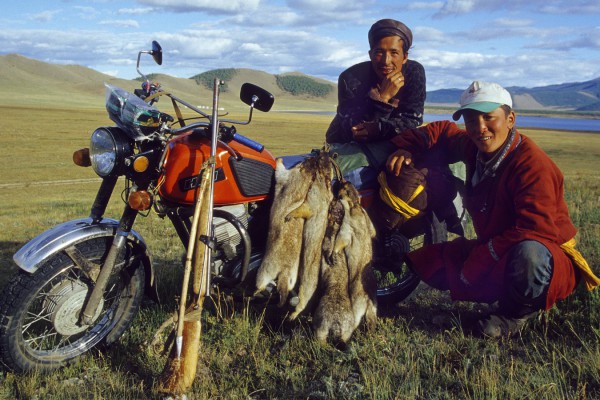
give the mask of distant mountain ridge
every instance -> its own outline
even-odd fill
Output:
[[[139,80],[128,80],[116,78],[79,65],[50,64],[15,54],[0,56],[0,83],[4,96],[0,96],[0,104],[49,104],[76,106],[103,106],[104,82],[120,86],[128,90],[132,90],[140,86]],[[240,104],[236,92],[243,82],[251,82],[263,87],[275,95],[277,106],[273,109],[334,111],[337,104],[337,89],[334,83],[297,72],[275,75],[256,70],[243,68],[216,70],[226,72],[228,89],[221,98],[227,106],[235,106]],[[584,82],[566,83],[534,88],[514,87],[507,87],[513,98],[515,108],[521,110],[550,110],[600,112],[600,78]],[[214,71],[207,71],[188,78],[178,78],[162,74],[151,74],[152,67],[141,68],[165,87],[183,98],[211,98],[211,93],[201,78],[214,75]],[[427,92],[426,106],[456,106],[463,89],[442,89]]]
[[[600,77],[589,81],[558,84],[540,87],[529,88],[519,87],[506,87],[513,99],[514,108],[524,110],[544,110],[593,111],[600,111]],[[443,89],[427,92],[427,103],[432,104],[457,105],[461,94],[464,89]]]

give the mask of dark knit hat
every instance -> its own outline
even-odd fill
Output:
[[[393,36],[399,36],[403,41],[405,51],[411,48],[413,38],[411,30],[403,23],[392,19],[381,19],[372,25],[368,33],[368,38],[371,49],[382,37]]]

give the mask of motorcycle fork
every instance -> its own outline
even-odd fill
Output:
[[[94,223],[98,223],[102,218],[104,214],[112,194],[117,182],[118,178],[117,176],[111,176],[103,178],[103,179],[100,187],[97,194],[90,213],[90,217]]]
[[[139,212],[133,209],[128,205],[126,205],[113,239],[113,241],[105,260],[101,268],[92,291],[85,303],[85,307],[80,316],[80,323],[87,325],[91,325],[98,306],[102,298],[108,282],[109,278],[113,271],[120,251],[126,246],[128,237],[134,222]],[[105,210],[106,205],[98,202],[104,199],[107,204],[110,194],[102,193],[104,182],[98,194],[92,210],[92,218],[97,217],[102,218],[101,214],[94,216],[94,210]],[[116,182],[116,178],[112,185],[113,189]]]

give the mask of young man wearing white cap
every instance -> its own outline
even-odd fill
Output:
[[[498,302],[498,310],[478,322],[476,329],[483,335],[494,337],[510,335],[519,331],[526,321],[539,311],[548,309],[571,293],[582,277],[590,290],[600,283],[583,258],[574,248],[576,229],[572,224],[564,197],[563,175],[551,159],[529,138],[519,133],[515,128],[516,118],[509,93],[497,83],[475,81],[462,93],[459,109],[452,115],[455,121],[463,117],[465,131],[451,121],[438,121],[421,128],[406,131],[392,140],[399,148],[388,158],[387,169],[396,176],[404,165],[410,163],[414,155],[435,149],[444,151],[450,163],[462,161],[466,164],[466,179],[463,203],[472,218],[477,240],[459,238],[449,242],[427,246],[408,255],[415,272],[428,284],[438,289],[450,291],[452,299],[489,303]]]

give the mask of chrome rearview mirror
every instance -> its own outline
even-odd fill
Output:
[[[256,85],[249,83],[244,83],[240,90],[240,99],[246,104],[250,106],[249,116],[247,121],[245,122],[235,120],[221,119],[220,122],[229,122],[243,125],[247,125],[251,122],[254,109],[265,112],[268,112],[274,104],[274,96],[266,90]]]
[[[157,41],[153,41],[152,44],[152,49],[150,53],[153,57],[153,58],[158,65],[162,65],[162,49],[160,45]]]
[[[138,54],[136,67],[138,74],[144,78],[144,80],[148,81],[145,75],[139,70],[141,55],[144,54],[150,54],[158,65],[162,65],[162,48],[157,41],[152,41],[152,50],[140,51]]]

